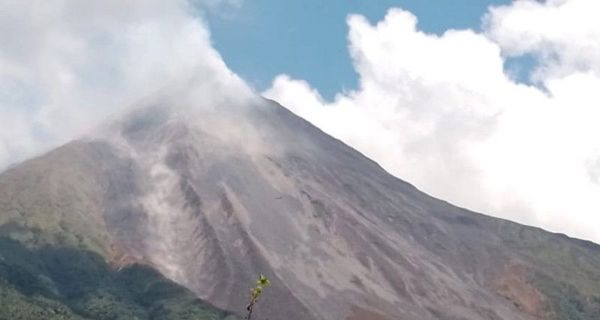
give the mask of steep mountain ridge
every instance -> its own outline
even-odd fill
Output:
[[[274,319],[600,319],[600,246],[468,211],[428,196],[407,183],[388,174],[373,161],[326,134],[272,101],[258,99],[212,106],[186,106],[166,100],[138,108],[90,137],[75,141],[48,154],[15,167],[0,176],[0,233],[28,245],[57,244],[90,249],[120,267],[136,262],[147,264],[220,308],[238,312],[244,309],[249,287],[258,273],[266,273],[273,282],[257,309],[257,314]]]
[[[37,159],[30,160],[3,173],[0,178],[0,320],[101,319],[233,319],[230,315],[196,298],[193,293],[169,280],[148,266],[142,258],[127,254],[113,239],[114,229],[108,230],[107,225],[120,222],[107,220],[103,206],[117,194],[133,192],[127,185],[128,177],[119,175],[128,168],[128,162],[112,157],[105,144],[73,142]]]

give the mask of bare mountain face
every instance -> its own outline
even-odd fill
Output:
[[[176,107],[166,101],[142,106],[90,137],[75,141],[43,156],[14,167],[0,176],[0,233],[33,247],[39,243],[88,248],[106,259],[115,269],[137,263],[151,266],[215,306],[241,314],[257,274],[270,276],[272,284],[254,311],[259,319],[319,320],[452,319],[600,319],[600,246],[468,211],[426,195],[409,184],[388,174],[377,164],[273,102],[258,100],[212,106]]]

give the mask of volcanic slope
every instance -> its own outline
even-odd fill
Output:
[[[206,105],[199,100],[184,103],[166,98],[142,105],[90,135],[5,171],[0,177],[0,235],[6,237],[9,245],[27,247],[27,257],[41,256],[40,248],[77,248],[98,259],[109,273],[125,268],[154,269],[219,308],[241,314],[247,302],[249,290],[260,272],[270,277],[272,283],[254,312],[264,319],[312,320],[479,319],[600,319],[600,247],[594,244],[468,211],[429,196],[383,170],[379,165],[341,142],[329,136],[274,102],[260,98]],[[3,275],[2,288],[19,288],[12,275]],[[32,268],[24,279],[47,279],[44,272]],[[0,251],[2,264],[18,262],[6,252]],[[91,306],[75,301],[69,310],[85,310]],[[37,295],[17,290],[26,301]],[[45,296],[63,293],[59,287]]]

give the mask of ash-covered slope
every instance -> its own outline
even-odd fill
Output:
[[[229,104],[180,106],[162,98],[159,103],[142,106],[91,137],[74,142],[0,175],[0,232],[27,243],[39,241],[38,231],[43,228],[44,240],[91,248],[118,266],[138,262],[148,264],[216,306],[241,313],[247,301],[248,291],[258,273],[267,274],[273,281],[255,312],[265,319],[315,320],[356,319],[600,319],[600,246],[470,212],[425,195],[412,186],[388,174],[374,162],[271,101],[255,100]]]

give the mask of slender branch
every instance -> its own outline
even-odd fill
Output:
[[[248,314],[247,315],[246,320],[251,320],[252,313],[255,302],[253,299],[250,304],[247,307]]]
[[[246,308],[248,312],[248,313],[245,319],[247,320],[251,320],[253,309],[259,298],[262,294],[264,288],[268,287],[270,284],[270,280],[269,282],[268,278],[261,274],[256,282],[257,284],[255,288],[251,289],[250,302]]]

